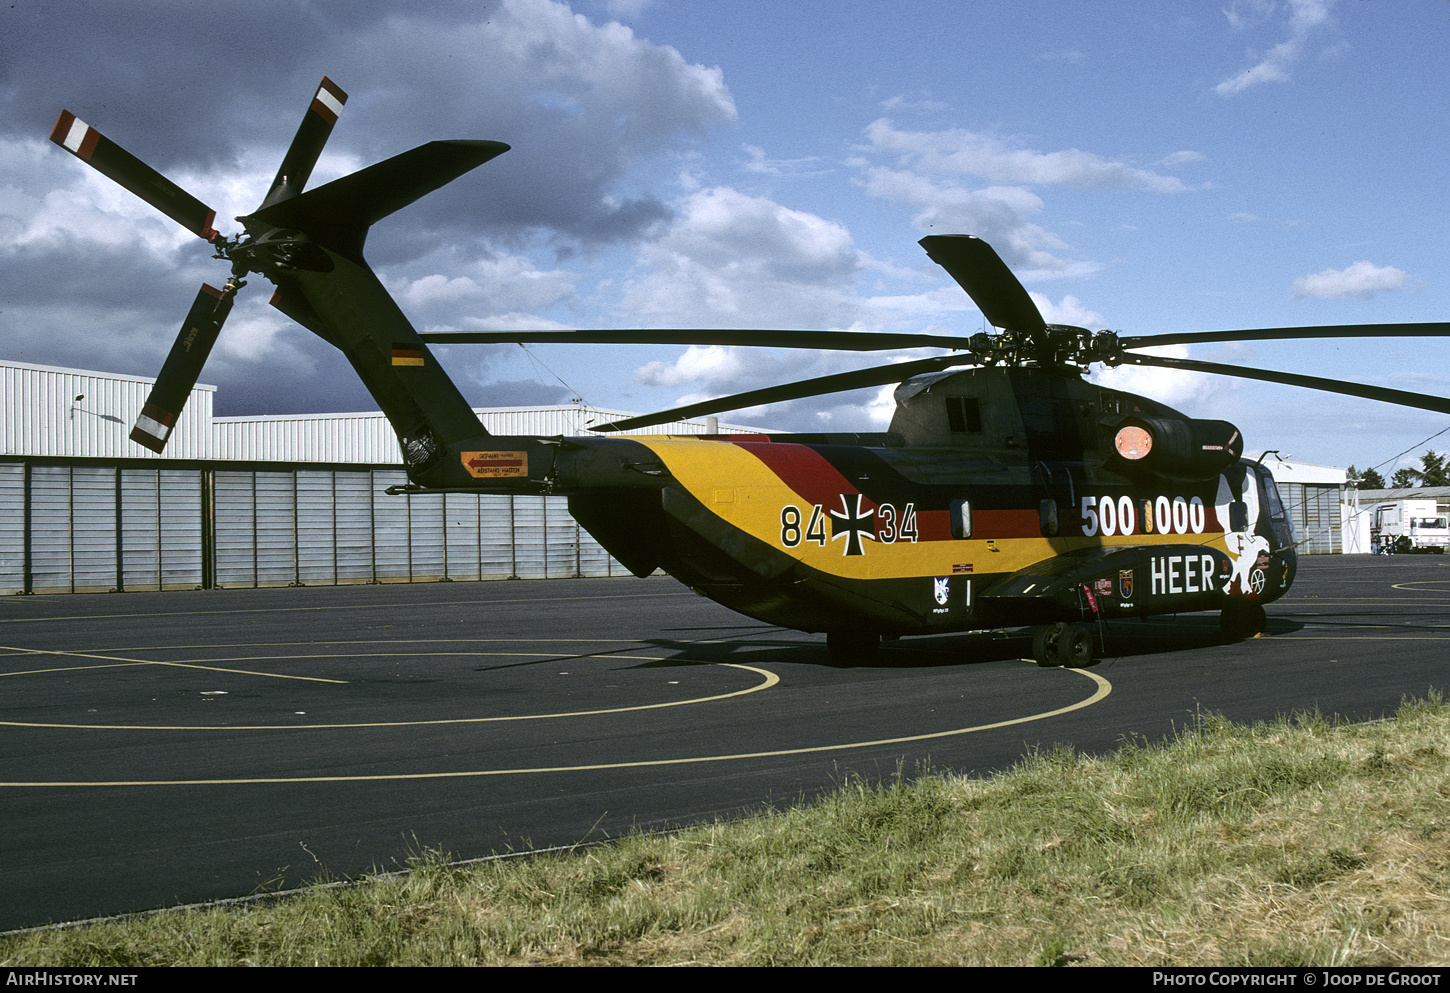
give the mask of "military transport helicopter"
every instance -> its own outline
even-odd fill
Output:
[[[1268,469],[1242,458],[1243,438],[1230,422],[1194,419],[1155,401],[1092,384],[1083,375],[1093,361],[1187,369],[1296,385],[1449,413],[1448,399],[1327,379],[1141,354],[1131,350],[1160,344],[1294,338],[1448,334],[1450,323],[1300,327],[1124,337],[1045,322],[1026,290],[988,244],[970,236],[933,234],[920,244],[962,287],[999,333],[969,336],[768,330],[522,332],[419,335],[363,258],[370,225],[509,149],[497,141],[434,141],[312,190],[303,190],[347,96],[325,76],[262,203],[229,239],[213,229],[214,211],[66,111],[51,139],[207,240],[232,271],[223,289],[202,286],[130,437],[160,452],[247,275],[260,273],[276,286],[272,304],[345,354],[397,432],[412,490],[567,495],[571,514],[619,561],[640,577],[660,569],[727,607],[772,624],[825,634],[833,655],[868,658],[884,638],[1011,626],[1034,626],[1034,656],[1045,666],[1090,662],[1101,620],[1217,609],[1226,636],[1243,637],[1264,629],[1264,606],[1289,590],[1296,568],[1294,533]],[[950,353],[770,388],[595,427],[596,431],[620,430],[824,393],[897,383],[895,417],[882,433],[568,438],[491,436],[427,348],[427,341],[719,344],[869,350],[933,347]]]

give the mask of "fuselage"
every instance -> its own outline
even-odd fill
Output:
[[[1243,444],[1232,424],[1194,421],[1153,401],[1096,386],[1072,368],[996,367],[918,377],[897,388],[898,411],[887,432],[865,435],[638,436],[587,438],[490,436],[361,256],[327,250],[327,264],[266,273],[278,284],[277,305],[345,352],[396,428],[410,477],[421,488],[566,495],[575,518],[620,561],[640,576],[661,569],[705,596],[764,622],[810,631],[852,631],[891,636],[1216,609],[1235,596],[1268,603],[1289,588],[1295,569],[1292,533],[1267,470],[1237,458]],[[1159,432],[1157,461],[1133,462],[1112,450],[1112,431],[1131,422]]]

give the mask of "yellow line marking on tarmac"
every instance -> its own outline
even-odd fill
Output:
[[[127,662],[104,665],[85,665],[58,667],[46,669],[24,670],[0,673],[0,676],[42,675],[63,672],[84,671],[98,669],[134,667],[139,663]]]
[[[64,621],[88,621],[137,617],[151,618],[263,613],[334,612],[346,610],[375,610],[380,607],[375,601],[361,604],[339,604],[311,607],[271,607],[159,612],[143,612],[87,615],[20,617],[0,618],[0,624]],[[461,606],[477,607],[496,604],[531,603],[549,603],[582,600],[646,599],[662,597],[693,596],[688,590],[679,592],[565,596],[561,597],[525,597],[489,600],[429,601],[417,604],[418,608]],[[337,587],[317,587],[331,589]]]
[[[659,709],[712,702],[746,695],[773,687],[779,683],[779,677],[768,670],[738,663],[701,663],[723,666],[755,673],[763,677],[763,682],[744,689],[710,696],[658,703],[557,713],[425,720],[283,725],[201,725],[187,726],[151,725],[84,724],[0,721],[0,726],[62,729],[174,731],[221,731],[262,730],[276,731],[406,727],[493,723],[591,716]],[[653,656],[626,656],[610,655],[608,659],[657,662],[663,660]],[[535,653],[510,653],[522,655]]]
[[[227,668],[198,664],[141,659],[122,658],[89,653],[52,650],[31,649],[7,646],[0,646],[0,651],[12,651],[24,654],[96,659],[109,662],[134,665],[152,665],[212,671],[226,673],[337,684],[346,684],[346,680],[288,674],[273,673]],[[2,675],[19,675],[23,673],[3,673]]]
[[[945,738],[1032,722],[1064,714],[1093,705],[1110,695],[1113,686],[1104,678],[1088,670],[1066,670],[1086,677],[1096,684],[1096,691],[1084,700],[1047,712],[959,729],[867,741],[731,754],[567,766],[346,776],[270,777],[227,779],[44,782],[0,782],[0,787],[66,787],[228,785],[369,782],[473,778],[509,775],[615,770],[709,763],[799,755],[858,748],[877,747]]]
[[[1312,635],[1305,635],[1293,633],[1278,635],[1271,635],[1277,640],[1320,640],[1343,641],[1445,641],[1450,639],[1446,637],[1408,635],[1399,637],[1381,636]]]

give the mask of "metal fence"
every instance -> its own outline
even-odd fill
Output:
[[[386,488],[408,482],[402,469],[271,469],[167,468],[96,463],[62,463],[0,460],[0,594],[208,588],[624,575],[628,573],[570,518],[564,497],[437,494],[386,495]]]

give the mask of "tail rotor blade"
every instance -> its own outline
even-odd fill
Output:
[[[53,141],[205,240],[211,241],[218,235],[213,226],[215,211],[82,121],[69,111],[62,112],[50,137]]]
[[[172,430],[199,376],[207,357],[232,306],[236,287],[230,283],[221,290],[203,284],[130,435],[130,439],[158,454],[163,451]]]
[[[304,189],[347,99],[347,94],[325,75],[286,153],[262,206],[266,207],[296,195]]]

